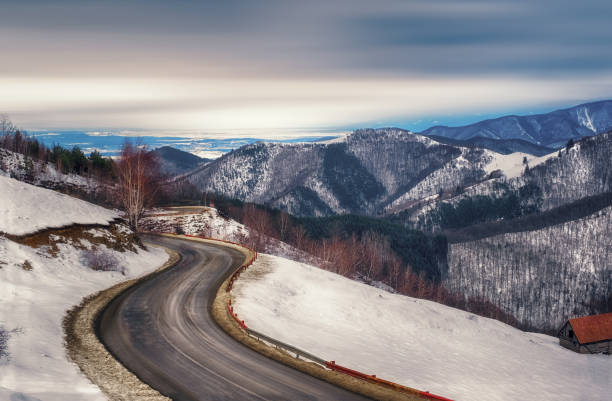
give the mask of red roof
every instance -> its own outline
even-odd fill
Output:
[[[570,319],[569,321],[576,336],[581,344],[591,343],[606,340],[612,340],[612,313],[604,313],[606,314],[595,315]]]

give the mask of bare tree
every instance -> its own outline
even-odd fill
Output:
[[[279,232],[281,242],[286,240],[289,229],[290,223],[290,218],[289,214],[283,211],[280,212],[279,221]]]
[[[141,146],[136,146],[127,141],[123,146],[119,160],[116,164],[118,181],[118,196],[126,214],[130,227],[137,231],[139,220],[143,217],[145,210],[153,204],[156,194],[158,193],[161,175],[158,163],[153,154]]]

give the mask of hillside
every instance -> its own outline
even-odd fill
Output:
[[[443,285],[453,293],[462,294],[466,297],[482,297],[516,318],[521,325],[540,331],[555,332],[567,318],[609,312],[612,307],[612,250],[609,243],[612,233],[612,205],[583,218],[534,230],[505,233],[472,241],[449,244],[448,270],[443,276]]]
[[[506,177],[496,178],[474,185],[445,199],[423,205],[403,215],[407,219],[423,229],[430,230],[459,227],[484,221],[475,219],[469,215],[475,210],[471,205],[478,205],[478,212],[490,213],[492,217],[512,218],[525,214],[550,210],[583,199],[612,191],[612,131],[592,137],[585,138],[578,142],[574,146],[540,158],[528,159],[526,164],[520,163],[521,158],[515,154],[500,157],[496,160],[515,158],[513,163],[507,165]],[[455,221],[457,217],[465,217],[463,223]],[[515,214],[507,215],[502,214],[513,210]]]
[[[468,139],[463,140],[434,135],[430,135],[428,136],[438,142],[463,147],[474,147],[488,149],[501,154],[509,154],[519,152],[536,156],[542,156],[554,152],[554,148],[542,146],[527,141],[522,139],[497,139],[479,136],[472,137]]]
[[[401,129],[363,129],[332,143],[304,144],[278,144],[260,143],[243,147],[212,162],[200,171],[188,177],[198,188],[230,197],[280,208],[299,216],[319,216],[347,213],[374,215],[378,214],[391,205],[410,203],[461,186],[468,186],[488,178],[487,167],[499,154],[477,148],[465,148],[439,143],[431,139]]]
[[[606,100],[597,102],[588,103],[544,114],[521,116],[512,115],[478,122],[470,125],[457,127],[436,126],[423,131],[423,135],[438,136],[460,140],[465,140],[477,137],[500,139],[521,139],[535,144],[553,148],[564,146],[569,139],[578,139],[608,131],[612,128],[612,100]]]
[[[191,153],[187,152],[168,146],[164,146],[155,149],[151,152],[157,157],[158,162],[159,161],[161,172],[169,176],[175,176],[189,171],[201,165],[201,164],[211,161],[208,159],[202,158]]]
[[[0,206],[0,233],[19,235],[31,233],[47,228],[59,227],[74,224],[98,224],[107,225],[119,216],[118,212],[109,210],[69,196],[47,189],[41,188],[0,175]],[[70,213],[57,212],[65,209]]]
[[[501,401],[530,400],[551,401],[584,399],[586,390],[590,401],[606,401],[612,388],[609,377],[612,361],[606,355],[579,355],[561,347],[555,337],[524,332],[499,322],[432,302],[389,293],[310,266],[261,254],[255,265],[240,276],[234,287],[234,307],[249,327],[323,358],[354,369],[405,385],[426,390],[460,401],[482,400]]]
[[[117,216],[116,212],[0,175],[0,229],[9,235],[0,235],[0,399],[13,400],[78,401],[107,399],[84,375],[73,362],[68,360],[64,346],[62,320],[68,309],[80,303],[82,298],[126,279],[136,277],[155,269],[167,260],[167,254],[161,249],[143,248],[128,227],[118,222],[112,222]],[[50,226],[57,229],[39,231]]]

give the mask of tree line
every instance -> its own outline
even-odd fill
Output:
[[[102,178],[114,178],[113,173],[115,172],[113,159],[109,157],[103,157],[99,151],[95,150],[88,156],[76,145],[72,149],[68,149],[56,144],[49,148],[35,138],[28,135],[27,132],[18,128],[5,116],[0,116],[0,147],[10,151],[24,155],[26,159],[26,170],[30,170],[31,166],[30,160],[32,159],[45,163],[50,163],[54,165],[58,171],[65,174],[92,175]],[[26,171],[26,173],[34,174],[34,171]]]
[[[353,215],[336,216],[321,218],[297,218],[283,211],[214,194],[201,194],[197,199],[216,208],[222,217],[234,219],[248,227],[250,236],[243,239],[247,245],[261,252],[269,251],[276,241],[282,241],[312,257],[307,262],[350,278],[356,278],[366,282],[382,282],[401,294],[437,302],[487,317],[493,318],[518,327],[518,321],[483,297],[452,294],[442,285],[441,276],[446,267],[446,239],[442,236],[430,236],[416,230],[409,230],[400,225],[379,219]],[[189,193],[189,183],[182,183],[178,193]],[[192,195],[198,191],[192,187]]]

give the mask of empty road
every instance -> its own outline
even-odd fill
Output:
[[[147,236],[147,242],[165,246],[178,252],[183,257],[176,265],[134,286],[112,301],[103,313],[99,322],[99,336],[112,354],[141,379],[163,394],[176,400],[364,400],[367,399],[342,389],[264,357],[230,337],[215,323],[210,311],[216,290],[223,281],[244,259],[243,254],[231,248],[193,241],[154,236]]]

